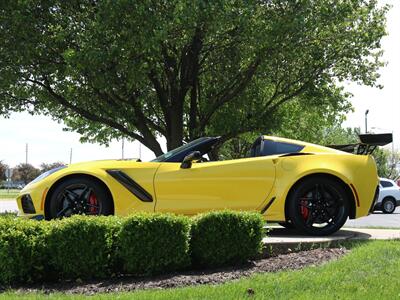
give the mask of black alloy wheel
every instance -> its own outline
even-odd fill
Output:
[[[329,235],[337,231],[343,226],[347,219],[349,214],[349,201],[348,196],[342,184],[332,179],[324,177],[309,177],[302,182],[291,193],[288,199],[288,208],[289,216],[295,228],[306,234],[320,236],[325,235]]]
[[[112,201],[109,196],[109,194],[102,185],[91,179],[83,177],[78,177],[66,180],[56,187],[50,199],[49,214],[46,218],[51,219],[67,217],[77,214],[86,215],[108,215],[112,214]]]

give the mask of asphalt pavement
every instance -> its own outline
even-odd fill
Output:
[[[0,199],[0,213],[9,212],[16,212],[18,210],[16,201],[14,200],[6,200]]]
[[[373,213],[368,216],[352,220],[348,220],[343,227],[363,228],[364,227],[373,227],[396,228],[400,228],[400,207],[397,207],[394,213],[390,214],[386,214],[377,211]]]

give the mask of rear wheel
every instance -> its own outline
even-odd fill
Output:
[[[387,197],[382,200],[382,212],[386,214],[390,214],[394,212],[396,208],[396,203],[394,199],[390,197]]]
[[[339,230],[345,223],[349,214],[349,200],[346,192],[341,184],[336,181],[329,178],[321,177],[311,177],[304,180],[290,195],[288,199],[288,210],[290,218],[295,228],[306,234],[315,235],[329,235]]]
[[[49,214],[49,219],[68,217],[75,214],[90,215],[108,215],[112,214],[112,200],[110,199],[108,191],[100,184],[94,180],[83,177],[77,177],[66,180],[56,187],[50,199]]]

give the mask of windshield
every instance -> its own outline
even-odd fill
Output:
[[[172,156],[173,156],[181,152],[183,152],[187,149],[202,143],[203,141],[207,140],[207,137],[203,137],[183,145],[168,152],[152,160],[152,162],[161,162],[166,160]]]

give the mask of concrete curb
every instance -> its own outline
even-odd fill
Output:
[[[276,255],[313,249],[318,248],[325,248],[341,246],[345,241],[354,240],[372,240],[377,239],[381,240],[400,239],[400,230],[384,229],[350,228],[346,228],[339,231],[332,235],[320,237],[312,236],[304,236],[300,235],[294,230],[278,227],[267,227],[272,230],[268,233],[268,236],[263,239],[264,247],[262,256],[265,257],[276,256]]]

